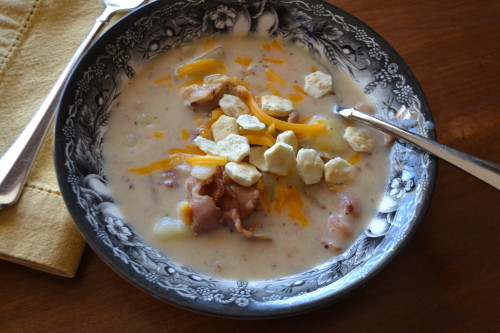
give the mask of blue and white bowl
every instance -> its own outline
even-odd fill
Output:
[[[103,166],[102,144],[113,102],[119,95],[124,85],[144,63],[182,43],[219,33],[263,33],[286,39],[305,46],[312,54],[335,65],[359,82],[374,103],[378,117],[389,120],[403,104],[410,119],[402,125],[427,137],[435,138],[430,111],[423,92],[411,71],[394,49],[367,25],[337,7],[321,1],[274,0],[264,1],[234,0],[217,1],[199,0],[158,0],[130,13],[105,32],[80,61],[68,82],[60,102],[55,131],[55,163],[62,194],[75,222],[88,243],[99,256],[122,276],[151,295],[175,305],[212,315],[241,318],[262,318],[290,315],[324,306],[338,300],[364,285],[394,259],[415,232],[429,205],[436,172],[436,161],[428,155],[402,142],[396,141],[391,152],[390,176],[379,212],[365,231],[348,250],[338,257],[303,273],[282,278],[258,281],[232,281],[211,277],[178,265],[144,242],[122,218],[106,185],[106,171]]]

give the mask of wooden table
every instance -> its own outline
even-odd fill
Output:
[[[387,332],[475,332],[500,331],[500,192],[444,162],[440,161],[435,192],[428,214],[415,237],[401,256],[363,289],[340,302],[319,310],[294,317],[262,321],[246,321],[215,318],[177,308],[149,296],[122,279],[97,257],[90,248],[86,249],[76,278],[68,279],[43,273],[8,262],[0,261],[0,332],[78,332],[82,331],[123,332],[253,332],[257,331],[288,332],[362,332],[366,331]],[[500,0],[362,0],[358,1],[338,0],[335,4],[355,15],[379,32],[405,59],[423,87],[433,112],[439,140],[445,144],[486,159],[500,163],[500,57]]]

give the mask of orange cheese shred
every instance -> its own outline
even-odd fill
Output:
[[[224,74],[228,71],[222,61],[218,61],[214,59],[200,59],[186,64],[182,66],[177,69],[177,77],[182,78],[192,74],[201,72],[214,74],[215,73],[219,73]]]
[[[290,130],[296,133],[306,133],[315,134],[324,132],[327,130],[325,124],[320,121],[310,124],[303,124],[291,123],[277,119],[267,114],[263,111],[260,108],[253,97],[249,95],[244,97],[244,101],[249,107],[252,112],[259,120],[267,125],[270,125],[274,123],[275,128],[283,131]]]
[[[206,38],[204,41],[204,49],[205,51],[209,51],[213,49],[216,45],[217,44],[215,39],[213,38]]]
[[[274,40],[271,42],[271,46],[276,49],[282,52],[286,52],[286,51],[283,47],[278,41]]]
[[[265,130],[254,131],[252,130],[240,129],[239,131],[240,135],[246,136],[251,135],[255,135],[264,137],[267,139],[271,140],[273,144],[274,144],[276,140],[274,136],[272,134]]]
[[[355,165],[359,163],[361,159],[361,154],[358,152],[355,153],[346,160],[352,165]]]
[[[184,156],[184,161],[191,166],[196,166],[194,165],[203,166],[214,166],[225,165],[227,162],[227,157],[223,156],[219,156],[199,155],[188,155]]]
[[[268,82],[266,85],[267,89],[274,95],[276,96],[280,96],[281,98],[281,95],[279,91],[277,89],[272,83]]]
[[[167,81],[172,79],[172,76],[170,75],[167,75],[160,77],[154,80],[153,82],[155,85],[159,85]]]
[[[296,84],[291,87],[298,92],[303,94],[306,95],[308,94],[298,85]]]
[[[203,155],[204,153],[198,146],[194,145],[186,145],[185,147],[181,148],[173,148],[168,151],[169,156],[170,155],[179,154],[186,154],[199,155]]]
[[[129,169],[128,171],[133,173],[137,173],[141,175],[149,174],[157,171],[164,170],[168,170],[177,165],[183,162],[182,156],[176,154],[166,159],[154,162],[150,164],[143,167]]]
[[[286,84],[286,81],[273,70],[269,68],[264,71],[267,76],[268,80],[284,85]]]
[[[153,131],[152,134],[154,138],[159,139],[163,138],[165,136],[165,132],[155,131]]]
[[[248,57],[236,57],[235,62],[240,65],[245,66],[250,66],[252,64],[253,60],[252,58]]]
[[[191,206],[189,203],[185,202],[184,202],[179,205],[179,215],[181,218],[182,222],[183,222],[187,225],[191,225],[193,222],[193,216],[191,212]]]
[[[302,95],[298,94],[289,94],[289,100],[292,101],[293,105],[296,106],[300,104],[303,101],[304,97]]]
[[[189,132],[184,128],[182,128],[181,131],[181,138],[184,142],[185,141],[189,140],[190,136],[191,136]]]
[[[273,122],[272,124],[268,126],[268,131],[271,136],[275,136],[276,134],[276,130],[275,125]]]
[[[267,57],[263,57],[262,60],[268,62],[278,64],[285,64],[286,62],[287,61],[279,59]]]
[[[248,143],[252,145],[258,145],[270,147],[274,144],[273,140],[269,139],[269,138],[264,136],[251,134],[252,135],[246,135],[244,136],[248,139]]]

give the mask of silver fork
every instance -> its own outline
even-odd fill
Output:
[[[148,1],[146,0],[103,0],[105,8],[101,15],[96,19],[96,22],[67,65],[41,106],[16,140],[0,159],[0,209],[6,207],[10,206],[16,203],[21,193],[28,175],[41,145],[54,116],[60,94],[65,82],[76,63],[86,49],[99,34],[115,13],[129,11],[138,7]]]

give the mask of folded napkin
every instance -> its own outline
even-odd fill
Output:
[[[47,95],[65,66],[100,14],[104,7],[100,0],[0,0],[0,156],[4,153],[22,130]],[[15,206],[0,210],[0,259],[8,260],[61,276],[71,277],[75,275],[85,243],[69,215],[59,191],[53,166],[52,145],[52,131],[49,132],[19,201]]]

